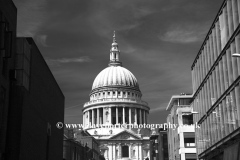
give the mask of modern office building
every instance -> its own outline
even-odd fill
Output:
[[[158,130],[158,135],[159,133],[158,142],[159,145],[158,150],[159,160],[169,160],[168,151],[168,143],[167,130],[165,130],[161,128],[159,129]]]
[[[10,77],[9,79],[10,70],[14,69],[15,51],[15,43],[16,31],[17,13],[17,9],[11,0],[0,0],[0,160],[2,160],[5,155],[6,145],[6,141],[8,122],[9,101],[10,85]]]
[[[167,111],[171,111],[167,118],[168,128],[167,132],[168,136],[168,144],[169,160],[196,160],[196,156],[195,135],[195,126],[193,120],[192,105],[191,107],[192,99],[192,95],[180,94],[182,95],[174,95],[172,96],[166,109]]]
[[[5,154],[3,159],[6,160],[41,159],[52,160],[58,159],[62,159],[63,149],[63,130],[57,128],[55,123],[64,121],[64,96],[50,70],[32,38],[16,38],[16,51],[14,68],[10,72],[10,78],[9,85],[10,83],[9,102],[8,119]]]
[[[239,160],[240,148],[239,144],[240,142],[240,93],[240,58],[232,56],[236,53],[240,53],[240,33],[239,35],[240,27],[239,23],[240,21],[240,0],[224,0],[224,1],[214,20],[202,45],[192,65],[193,97],[194,98],[193,105],[193,111],[199,114],[194,114],[194,121],[199,123],[198,124],[202,126],[196,130],[196,138],[198,158],[200,159],[235,160]]]
[[[90,95],[90,101],[84,104],[83,111],[83,117],[84,129],[88,131],[93,136],[96,138],[100,145],[100,149],[106,160],[113,160],[125,158],[140,160],[149,157],[149,142],[150,130],[146,129],[141,129],[130,127],[134,124],[141,124],[147,123],[147,119],[150,109],[147,103],[141,100],[142,95],[136,78],[130,71],[123,67],[120,61],[120,51],[117,44],[114,33],[112,46],[110,52],[110,59],[109,66],[98,74],[94,81]],[[115,128],[106,127],[104,128],[96,125],[108,126],[109,125],[116,125]],[[125,128],[120,126],[124,124]]]

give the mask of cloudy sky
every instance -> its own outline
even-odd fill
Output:
[[[109,52],[112,41],[112,36],[114,29],[116,32],[117,40],[121,53],[121,59],[123,66],[129,70],[136,76],[143,94],[143,100],[149,103],[151,109],[149,119],[149,123],[165,123],[168,112],[165,110],[172,95],[183,93],[192,93],[191,70],[191,66],[210,27],[220,7],[223,0],[13,0],[18,9],[18,36],[33,37],[47,62],[65,96],[65,123],[82,123],[82,110],[83,104],[89,100],[89,95],[94,79],[100,71],[107,67],[109,59]]]

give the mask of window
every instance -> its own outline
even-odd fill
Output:
[[[29,43],[28,43],[26,39],[22,38],[18,38],[17,41],[17,47],[16,64],[16,78],[18,82],[18,85],[24,86],[27,90],[29,90],[29,86],[30,72],[30,65],[31,51],[31,47]]]
[[[187,115],[182,115],[182,118],[183,124],[189,125],[193,124],[193,115],[191,114]],[[184,114],[184,113],[183,112],[183,114]]]
[[[110,95],[110,92],[108,92],[108,95]]]
[[[2,74],[5,76],[7,76],[8,68],[8,63],[7,58],[9,58],[11,57],[12,49],[12,33],[13,32],[9,31],[9,23],[5,20],[4,16],[0,13],[0,55],[3,59],[2,58],[2,62],[0,62],[1,65],[2,63]]]
[[[130,92],[128,92],[128,95],[130,95]]]
[[[192,100],[193,99],[188,98],[190,99],[184,98],[183,99],[179,99],[179,105],[187,105],[191,104]]]
[[[221,43],[221,48],[222,50],[225,46],[227,42],[227,23],[223,22],[226,20],[224,20],[225,18],[224,14],[226,14],[224,12],[226,12],[223,8],[223,13],[219,16],[219,23],[220,29],[219,27],[220,31]]]
[[[113,92],[113,96],[115,96],[115,92]]]
[[[184,138],[184,143],[185,147],[195,147],[195,138]]]
[[[118,92],[118,95],[120,95],[120,92]]]

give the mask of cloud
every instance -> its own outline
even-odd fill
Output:
[[[150,112],[154,112],[165,111],[167,106],[167,104],[163,104],[165,105],[160,107],[155,108],[151,108],[150,111]]]
[[[38,43],[45,47],[48,47],[47,42],[46,44],[47,39],[47,35],[38,35],[36,39]]]
[[[58,66],[63,63],[80,63],[89,62],[92,60],[87,56],[81,56],[83,57],[73,58],[68,58],[52,59],[46,58],[46,61],[49,66]]]
[[[191,43],[195,42],[202,41],[207,32],[207,28],[209,28],[205,25],[188,25],[186,24],[182,26],[176,26],[170,27],[170,29],[162,35],[158,37],[163,41],[177,43]]]

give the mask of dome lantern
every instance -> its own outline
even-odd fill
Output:
[[[114,30],[113,37],[113,41],[112,46],[110,50],[110,59],[109,66],[122,66],[122,62],[120,62],[120,50],[118,48],[118,43],[116,41],[116,37],[115,32]]]

